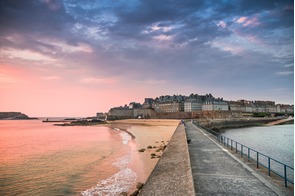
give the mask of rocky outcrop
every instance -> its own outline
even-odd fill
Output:
[[[26,119],[31,119],[33,118],[29,118],[27,115],[20,112],[0,112],[0,119],[3,120],[11,120]]]

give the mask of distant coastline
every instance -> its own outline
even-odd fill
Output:
[[[0,120],[26,120],[39,119],[37,118],[29,117],[29,116],[20,112],[0,112]]]

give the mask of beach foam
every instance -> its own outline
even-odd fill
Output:
[[[128,169],[128,165],[131,161],[131,152],[128,153],[128,154],[118,159],[116,162],[112,163],[112,165],[113,165],[119,169],[119,171],[110,177],[104,180],[99,181],[97,185],[85,191],[81,192],[82,195],[85,196],[99,195],[100,196],[108,195],[112,196],[120,194],[122,192],[127,192],[132,186],[136,181],[138,176],[137,175],[134,171],[129,168]],[[127,133],[121,130],[120,135],[122,139],[122,143],[127,146],[130,140],[131,142],[131,136]]]
[[[122,143],[125,145],[129,144],[127,143],[133,138],[127,133],[122,131],[121,130],[120,135],[122,139]]]
[[[129,190],[136,180],[138,175],[129,168],[124,168],[110,177],[105,180],[101,180],[96,186],[81,193],[84,196],[88,196],[97,195],[102,196],[107,195],[114,196],[120,194],[121,192],[125,192]]]

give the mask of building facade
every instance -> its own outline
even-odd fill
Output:
[[[229,109],[228,103],[227,103],[223,101],[208,101],[204,102],[202,106],[202,110],[207,111],[228,111]]]
[[[187,112],[200,111],[202,110],[202,102],[195,99],[189,99],[185,101],[184,104],[184,112]]]
[[[184,110],[184,103],[182,102],[171,101],[171,102],[158,103],[156,106],[159,113],[160,112],[183,112]]]

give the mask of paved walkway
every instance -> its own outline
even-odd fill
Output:
[[[190,122],[186,123],[187,131],[187,137],[192,140],[189,144],[189,151],[196,195],[245,195],[243,196],[255,195],[268,196],[277,195],[275,192],[259,180],[247,169],[240,163],[232,158],[226,151],[216,144],[206,136],[206,132],[196,127]]]

